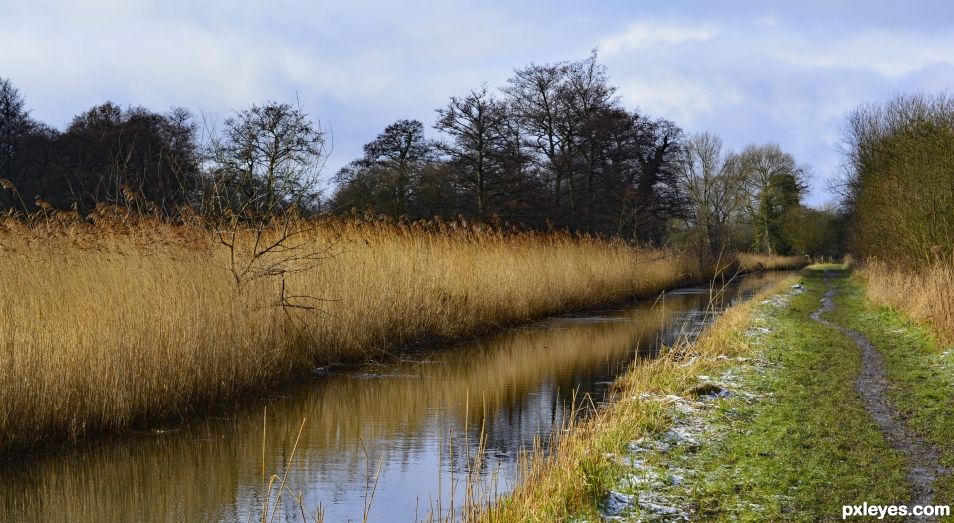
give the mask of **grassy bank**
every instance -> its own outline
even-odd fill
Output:
[[[698,507],[699,515],[709,520],[750,520],[814,521],[840,518],[842,505],[897,504],[909,499],[904,460],[875,425],[859,397],[854,383],[861,366],[858,347],[848,338],[812,320],[808,315],[819,308],[821,295],[833,285],[846,286],[844,271],[830,283],[824,282],[819,271],[807,271],[803,281],[808,291],[792,298],[787,306],[761,309],[757,315],[759,326],[769,332],[751,338],[752,353],[763,363],[740,370],[741,377],[752,396],[729,397],[707,416],[715,436],[711,445],[704,445],[697,454],[686,457],[685,466],[695,473],[681,491]],[[838,315],[855,315],[858,311],[839,307]]]
[[[633,367],[616,382],[616,400],[612,407],[598,412],[558,442],[555,451],[546,457],[534,456],[529,459],[522,482],[512,494],[482,516],[487,521],[557,521],[575,517],[596,519],[607,494],[629,470],[617,457],[626,454],[629,443],[641,437],[662,432],[672,425],[673,415],[665,398],[671,395],[692,395],[700,384],[698,376],[717,374],[734,365],[734,359],[750,352],[744,333],[751,322],[752,311],[763,297],[778,290],[769,290],[727,311],[710,326],[693,346],[679,346],[658,358]]]
[[[103,215],[94,226],[50,219],[30,226],[11,220],[0,225],[0,276],[5,281],[0,307],[0,449],[79,437],[88,432],[119,429],[151,420],[178,416],[186,411],[269,386],[326,362],[372,358],[402,346],[425,340],[462,338],[505,325],[529,321],[550,314],[645,295],[706,278],[706,271],[685,256],[670,251],[636,249],[624,244],[560,235],[508,234],[462,225],[404,226],[334,222],[295,222],[285,232],[276,226],[257,238],[253,230],[217,235],[205,228],[176,226],[152,221],[119,220]]]
[[[596,519],[613,496],[629,505],[623,512],[652,520],[661,517],[650,509],[666,510],[670,507],[704,520],[813,521],[839,518],[843,504],[897,504],[909,499],[904,458],[894,450],[867,413],[854,386],[859,370],[859,350],[851,340],[812,320],[808,315],[819,308],[821,295],[833,284],[843,286],[845,294],[829,318],[869,333],[874,344],[893,347],[886,354],[890,378],[897,386],[894,400],[901,404],[913,427],[949,448],[952,390],[949,370],[937,371],[938,348],[922,330],[913,330],[910,320],[863,302],[861,287],[841,276],[830,284],[821,279],[821,271],[807,271],[801,279],[805,292],[792,292],[786,285],[732,309],[716,321],[692,348],[680,347],[658,360],[635,367],[619,381],[619,401],[563,440],[555,456],[533,460],[525,483],[485,517],[492,521]],[[943,479],[935,500],[942,503],[950,499],[950,480]],[[726,393],[710,397],[713,382]],[[675,434],[690,434],[682,441],[669,439]]]

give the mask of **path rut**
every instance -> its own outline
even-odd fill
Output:
[[[934,497],[933,485],[936,479],[943,471],[939,465],[940,454],[933,446],[918,435],[909,430],[896,409],[892,406],[887,397],[890,385],[886,376],[884,358],[877,348],[861,333],[825,319],[821,316],[835,308],[834,297],[838,291],[837,287],[827,291],[823,298],[821,307],[810,316],[813,320],[838,331],[849,337],[861,350],[861,371],[855,383],[864,405],[890,444],[906,458],[909,467],[907,479],[912,491],[912,499],[908,501],[909,505],[931,505]],[[928,517],[918,521],[932,521]]]

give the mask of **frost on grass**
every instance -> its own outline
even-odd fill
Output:
[[[793,285],[788,293],[782,293],[776,294],[761,302],[764,305],[769,305],[777,308],[781,308],[788,305],[792,297],[801,294],[807,290],[800,282]]]
[[[645,392],[631,400],[658,402],[667,409],[673,420],[672,426],[664,432],[639,438],[629,443],[624,454],[607,456],[623,466],[627,471],[619,483],[603,502],[601,514],[604,521],[668,522],[690,520],[693,512],[686,483],[691,483],[698,473],[687,465],[688,458],[700,448],[723,437],[722,427],[712,422],[711,411],[725,398],[734,397],[746,402],[759,401],[761,396],[747,389],[746,379],[739,373],[744,367],[759,372],[765,370],[766,360],[758,356],[752,358],[719,356],[720,360],[728,360],[736,364],[724,371],[720,376],[697,375],[698,384],[690,389],[689,397],[656,394]],[[787,292],[765,300],[763,304],[776,308],[787,306],[792,296],[806,292],[802,285],[796,284]],[[754,327],[745,333],[757,345],[760,337],[772,332],[767,327]],[[757,311],[753,319],[755,324],[765,323],[766,318]],[[758,512],[762,507],[752,506],[752,510]]]

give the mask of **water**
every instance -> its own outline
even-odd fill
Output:
[[[327,521],[361,521],[367,509],[370,521],[413,521],[433,511],[446,515],[452,503],[460,507],[469,473],[483,491],[507,492],[513,485],[521,450],[549,440],[551,431],[560,428],[570,409],[606,400],[613,380],[638,358],[652,356],[661,344],[698,331],[707,323],[710,288],[696,288],[669,293],[660,299],[592,314],[558,317],[477,341],[405,355],[398,361],[352,368],[325,368],[311,380],[282,391],[282,395],[225,411],[227,415],[100,441],[60,452],[0,466],[0,521],[130,522],[135,521],[261,521],[266,489],[263,485],[263,442],[265,475],[284,475],[287,486],[271,521],[303,521],[302,507],[313,513],[320,503]],[[729,305],[787,276],[785,272],[751,275],[726,290],[716,303]],[[472,458],[481,454],[484,466],[476,470]],[[270,503],[276,505],[277,483],[271,490]]]

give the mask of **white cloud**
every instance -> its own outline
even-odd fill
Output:
[[[954,32],[927,35],[910,32],[875,30],[864,30],[823,40],[811,38],[785,38],[782,45],[774,46],[776,55],[795,64],[806,67],[868,69],[888,78],[899,78],[934,65],[954,65]]]
[[[599,48],[605,57],[618,53],[640,50],[656,46],[669,46],[690,43],[704,42],[714,38],[720,33],[709,25],[696,26],[672,23],[655,23],[640,22],[630,25],[624,32],[602,39],[599,44]]]
[[[700,115],[711,111],[714,106],[712,92],[699,79],[664,71],[651,71],[630,76],[613,75],[619,87],[618,92],[627,106],[638,105],[642,110],[657,116],[664,116],[683,125],[692,125]]]

